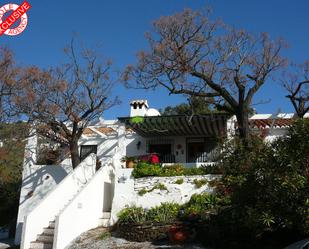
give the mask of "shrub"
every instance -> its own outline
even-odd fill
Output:
[[[134,169],[132,173],[132,175],[136,178],[138,178],[150,176],[159,176],[161,171],[161,169],[160,165],[156,164],[152,164],[145,162],[139,162]]]
[[[204,218],[208,217],[208,215],[212,213],[216,213],[219,208],[223,206],[227,206],[229,203],[229,199],[215,194],[211,194],[206,192],[205,193],[199,194],[195,194],[191,196],[190,201],[183,206],[183,211],[184,217],[191,216],[198,216],[202,218]]]
[[[178,179],[173,183],[176,184],[180,184],[178,185],[183,184],[184,180],[185,179],[180,178]]]
[[[162,167],[160,174],[160,176],[177,176],[184,175],[185,171],[185,167],[184,166],[180,164],[176,164],[176,165]]]
[[[149,192],[144,188],[138,191],[138,195],[142,196],[146,194],[147,193]]]
[[[197,168],[186,168],[182,165],[181,164],[177,164],[175,165],[162,167],[158,164],[152,164],[148,162],[142,161],[137,164],[132,173],[135,178],[138,178],[150,176],[155,176],[168,177],[172,176],[193,175],[198,175],[215,174],[220,172],[223,170],[218,166],[204,166]]]
[[[175,203],[161,203],[161,205],[156,207],[151,208],[147,213],[147,220],[151,222],[158,223],[164,223],[162,224],[172,223],[176,221],[177,219],[180,207],[180,205]]]
[[[159,183],[155,185],[150,189],[148,190],[144,188],[139,191],[138,194],[138,195],[142,196],[146,194],[147,193],[151,192],[156,189],[163,190],[167,190],[167,188],[164,184],[160,183]]]
[[[143,208],[134,206],[132,207],[127,207],[120,211],[119,215],[118,213],[119,223],[130,224],[142,224],[146,222],[146,213]]]
[[[124,224],[140,224],[159,223],[166,224],[175,222],[177,219],[180,207],[180,205],[175,203],[161,203],[161,205],[152,208],[147,211],[140,207],[127,207],[120,211],[118,215],[119,221],[119,223]]]
[[[270,237],[280,233],[282,238],[287,235],[282,235],[283,231],[289,231],[288,234],[296,234],[293,240],[298,237],[304,237],[309,236],[309,120],[297,120],[289,130],[287,136],[278,139],[271,144],[266,143],[259,138],[252,136],[245,145],[236,139],[228,142],[223,148],[222,161],[223,174],[221,181],[217,181],[217,191],[231,198],[231,205],[229,209],[219,210],[218,216],[212,217],[208,231],[214,231],[219,228],[226,236],[219,238],[222,239],[229,238],[240,243],[245,236],[248,239],[250,244],[255,244],[259,241],[262,241],[266,236]]]
[[[206,184],[209,182],[205,179],[203,179],[197,180],[199,179],[194,179],[193,183],[194,183],[196,188],[200,188]]]

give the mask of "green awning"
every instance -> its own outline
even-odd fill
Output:
[[[118,119],[122,122],[125,123],[126,127],[131,129],[140,135],[144,137],[163,136],[202,136],[207,137],[220,136],[224,136],[226,133],[226,123],[229,115],[223,114],[211,114],[209,115],[203,115],[187,116],[183,115],[167,116],[158,116],[144,117],[140,118],[139,122],[135,122],[136,118],[124,117]]]

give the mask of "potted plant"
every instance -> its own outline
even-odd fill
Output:
[[[175,224],[169,229],[168,234],[169,240],[173,243],[182,243],[189,239],[189,235],[190,235],[188,231],[183,225],[179,224]]]
[[[124,156],[123,158],[122,156],[121,162],[126,163],[126,168],[134,168],[136,161],[135,157]]]

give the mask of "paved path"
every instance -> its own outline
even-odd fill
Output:
[[[111,249],[208,249],[198,244],[177,245],[161,244],[153,244],[149,242],[130,242],[124,239],[115,237],[113,233],[110,237],[107,229],[103,228],[98,228],[89,231],[83,234],[76,239],[67,249],[98,249],[102,248]],[[103,240],[102,237],[106,237]]]

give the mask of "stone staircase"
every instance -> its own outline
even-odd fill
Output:
[[[52,249],[53,247],[54,232],[55,226],[55,221],[50,221],[49,224],[50,225],[46,228],[44,228],[43,233],[39,234],[37,237],[36,241],[31,242],[30,249]],[[99,221],[99,226],[106,227],[108,227],[110,222],[111,214],[110,212],[104,212],[103,211],[102,216]]]
[[[30,249],[52,249],[53,247],[54,232],[55,226],[55,221],[51,221],[50,223],[49,221],[49,226],[46,228],[44,228],[43,233],[37,236],[37,240],[32,242],[31,241]]]

